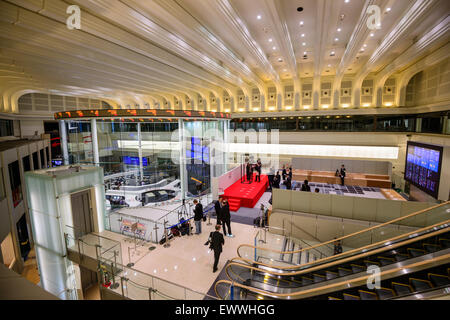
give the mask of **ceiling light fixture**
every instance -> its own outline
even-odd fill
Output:
[[[276,47],[274,46],[271,48],[274,50],[276,50]]]
[[[304,42],[303,41],[302,46],[306,46],[306,43]]]
[[[300,25],[303,26],[304,25],[304,21],[300,21]]]
[[[370,36],[373,37],[374,37],[374,33],[370,33]]]
[[[311,107],[308,105],[303,106],[304,109],[309,109]]]
[[[269,38],[268,41],[271,42],[273,41],[272,38]]]
[[[261,18],[261,15],[258,15],[257,18],[259,20],[261,20],[262,16]]]
[[[302,35],[301,33],[301,37],[305,37],[305,36],[304,32]]]
[[[337,38],[335,38],[334,41],[339,41],[339,39]]]
[[[390,12],[391,10],[391,8],[389,6],[386,10],[386,12]]]
[[[341,30],[343,29],[339,28],[338,27],[337,32],[341,32]]]

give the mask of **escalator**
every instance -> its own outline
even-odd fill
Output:
[[[450,282],[447,270],[450,266],[450,217],[449,203],[437,206],[442,215],[440,222],[375,243],[351,250],[338,255],[324,258],[301,265],[285,266],[270,265],[246,258],[238,257],[225,267],[229,280],[218,281],[215,287],[216,295],[221,299],[304,299],[357,300],[397,299],[406,296],[421,297],[420,292],[427,291],[427,298],[439,293],[450,294]],[[381,289],[369,290],[366,284],[371,275],[370,271],[377,268],[381,272]],[[413,217],[417,221],[421,213],[400,219],[404,221]],[[363,231],[344,238],[360,237]],[[378,229],[382,230],[387,226],[379,225]],[[427,219],[431,223],[437,220]],[[375,228],[370,228],[372,233]]]

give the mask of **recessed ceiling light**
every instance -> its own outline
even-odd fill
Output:
[[[281,57],[280,59],[279,57],[278,62],[282,62],[283,61]]]
[[[331,67],[331,64],[328,64],[328,67]]]
[[[336,55],[335,54],[335,51],[333,51],[329,54],[332,56]]]
[[[308,53],[306,51],[302,54],[306,55]]]
[[[272,49],[275,50],[276,50],[276,47],[274,45]]]
[[[304,42],[301,44],[304,46],[306,46],[306,43]]]
[[[341,32],[341,28],[339,28],[338,27],[337,32]]]
[[[334,41],[339,41],[339,39],[337,38],[335,38]]]
[[[363,47],[367,47],[367,44],[364,44]]]
[[[374,33],[370,33],[370,36],[373,37],[374,37]]]
[[[271,42],[273,41],[272,38],[269,38],[268,41]]]
[[[390,12],[391,10],[391,8],[389,6],[386,10],[386,12]]]
[[[300,21],[300,25],[304,25],[304,21]]]
[[[345,3],[349,3],[351,1],[349,0],[345,0]]]
[[[301,37],[305,37],[305,36],[304,32],[302,35],[301,33]]]
[[[259,20],[262,18],[261,15],[258,15],[257,18]]]
[[[364,52],[366,50],[363,48],[361,48],[360,52]]]

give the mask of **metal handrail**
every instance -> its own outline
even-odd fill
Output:
[[[237,283],[229,280],[219,280],[215,285],[214,289],[216,294],[219,299],[225,299],[218,293],[217,286],[224,284],[237,286],[248,291],[274,298],[283,299],[290,299],[294,298],[299,299],[317,295],[326,290],[339,290],[344,288],[353,287],[366,283],[367,279],[373,275],[367,274],[364,276],[328,285],[310,289],[296,291],[288,293],[283,293],[281,294],[267,291]],[[405,269],[422,268],[429,264],[434,264],[442,262],[448,263],[450,260],[450,254],[446,254],[435,258],[413,263],[410,265],[391,269],[381,272],[380,277],[384,277],[393,274],[397,273]]]
[[[360,231],[331,240],[303,249],[291,251],[281,251],[268,248],[259,247],[249,244],[243,244],[238,247],[237,252],[238,256],[241,257],[239,251],[241,247],[248,247],[251,249],[255,249],[269,251],[279,254],[293,254],[317,248],[318,247],[332,243],[336,241],[341,241],[348,238],[353,237],[360,234],[380,228],[384,227],[384,226],[393,224],[397,222],[419,215],[450,204],[450,200],[445,202],[425,209],[410,214],[402,217],[397,218],[392,220]]]

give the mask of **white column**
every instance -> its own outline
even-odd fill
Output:
[[[138,136],[138,148],[139,164],[140,180],[142,183],[143,179],[143,169],[142,150],[142,145],[141,141],[142,137],[141,132],[141,123],[139,123],[137,124]]]
[[[180,180],[181,192],[182,196],[181,199],[185,199],[186,197],[186,190],[187,180],[186,182],[187,177],[186,166],[185,162],[186,148],[184,138],[184,123],[182,119],[178,120],[179,127],[179,131],[180,153],[179,161],[180,165]]]
[[[67,134],[64,120],[60,120],[59,122],[60,134],[61,147],[62,149],[63,161],[64,165],[69,165],[69,160],[67,140]]]
[[[91,119],[91,128],[92,144],[94,163],[96,166],[100,166],[99,156],[98,141],[97,130],[96,119]]]

